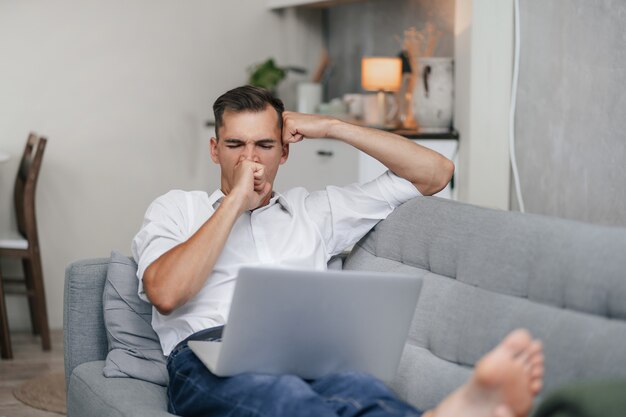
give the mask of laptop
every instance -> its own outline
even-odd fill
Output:
[[[188,345],[198,358],[217,376],[231,376],[242,373],[291,374],[307,379],[316,379],[339,371],[355,371],[366,372],[388,382],[395,375],[414,313],[422,282],[420,277],[389,273],[332,270],[322,271],[259,267],[242,267],[239,272],[229,315],[221,340],[203,340],[189,341]]]

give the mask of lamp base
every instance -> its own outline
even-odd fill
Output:
[[[398,111],[398,105],[395,96],[387,94],[383,91],[379,91],[375,94],[369,94],[364,96],[364,124],[371,127],[388,130],[395,129],[400,125],[397,117]]]

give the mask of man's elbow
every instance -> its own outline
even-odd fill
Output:
[[[156,303],[151,300],[151,302],[156,309],[161,315],[165,315],[166,316],[170,314],[176,309],[176,305],[168,300],[160,300],[156,302]]]
[[[450,182],[451,181],[455,171],[455,166],[454,162],[446,158],[444,158],[444,162],[441,164],[443,165],[442,172],[443,182],[442,180],[442,185],[441,189],[445,188]]]
[[[431,196],[443,190],[450,182],[455,171],[455,164],[450,160],[442,156],[434,169],[433,175],[431,179],[430,184],[422,189],[416,185],[416,186],[423,196]]]
[[[173,297],[169,294],[164,289],[159,287],[155,271],[154,269],[148,268],[144,274],[143,282],[146,295],[151,304],[155,307],[158,312],[163,315],[169,315],[176,309],[177,305]]]

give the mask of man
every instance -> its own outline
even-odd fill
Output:
[[[138,263],[139,294],[154,305],[153,325],[168,361],[170,380],[168,391],[170,412],[183,415],[325,416],[348,415],[420,415],[417,411],[397,399],[380,381],[356,373],[331,375],[316,381],[304,381],[296,377],[246,374],[224,379],[212,375],[187,347],[187,340],[220,335],[227,318],[238,269],[244,265],[276,264],[324,270],[329,259],[357,241],[397,206],[414,197],[433,194],[444,188],[451,178],[454,168],[453,163],[437,153],[394,134],[357,126],[328,117],[285,112],[281,102],[265,90],[245,85],[227,92],[214,103],[216,137],[211,138],[211,159],[221,167],[221,188],[212,193],[172,191],[159,198],[149,207],[142,227],[133,241],[133,254]],[[488,401],[480,404],[482,415],[521,415],[540,386],[542,363],[541,347],[527,333],[517,332],[507,339],[487,357],[482,376],[479,369],[473,381],[442,403],[435,413],[441,416],[461,404],[484,396]],[[309,192],[301,187],[280,194],[273,191],[273,183],[280,165],[287,161],[290,144],[317,137],[333,138],[349,144],[381,161],[390,170],[372,182]],[[518,402],[518,388],[524,400]]]

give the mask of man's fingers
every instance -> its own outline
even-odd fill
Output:
[[[285,132],[287,133],[283,135],[283,143],[295,143],[303,140],[305,136],[301,134],[296,131],[294,132]]]
[[[235,164],[234,168],[236,169],[240,168],[245,169],[250,169],[254,172],[257,168],[256,169],[256,165],[261,165],[249,160],[244,156],[239,157],[239,161]]]
[[[255,191],[257,191],[261,189],[267,181],[264,179],[255,179],[254,182],[253,181]]]
[[[261,167],[257,169],[253,172],[253,178],[254,190],[258,192],[259,191],[260,191],[266,182],[267,182],[265,176],[265,169],[262,165],[258,164]]]
[[[253,185],[254,191],[258,193],[258,192],[262,191],[265,186],[267,182],[265,176],[265,166],[256,162],[253,173]]]
[[[255,163],[254,170],[253,175],[254,173],[255,178],[261,177],[264,176],[265,171],[265,167],[261,164],[257,163]]]
[[[286,111],[283,114],[283,130],[282,135],[283,143],[292,143],[296,142],[301,141],[303,137],[301,133],[299,133],[294,118],[294,113]]]
[[[293,122],[288,118],[284,118],[283,131],[283,143],[293,143],[298,142],[302,140],[304,136],[298,129],[294,122]]]
[[[301,141],[306,138],[317,138],[328,137],[330,128],[336,119],[323,115],[305,114],[293,112],[283,112],[283,143],[293,143]]]

